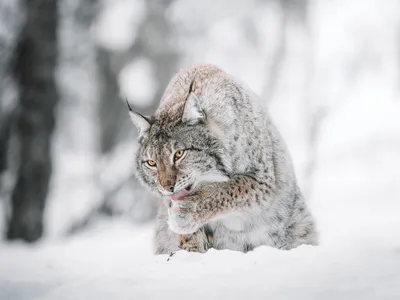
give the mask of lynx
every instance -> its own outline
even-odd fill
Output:
[[[173,77],[165,91],[155,115],[150,118],[132,110],[128,103],[130,116],[139,133],[139,146],[136,155],[136,175],[141,183],[162,198],[156,222],[155,245],[155,254],[164,254],[183,249],[188,251],[205,252],[210,248],[225,249],[247,252],[262,244],[281,249],[291,249],[303,244],[316,245],[318,240],[314,220],[298,186],[289,153],[278,131],[256,95],[245,86],[216,66],[206,64],[193,66],[183,70]]]

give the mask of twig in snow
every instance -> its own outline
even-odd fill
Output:
[[[167,262],[171,259],[169,258],[173,258],[171,257],[177,252],[171,252],[167,260]]]

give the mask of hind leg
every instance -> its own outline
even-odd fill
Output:
[[[318,233],[316,229],[315,221],[310,212],[308,208],[300,191],[299,190],[295,196],[294,209],[292,218],[291,222],[288,227],[288,241],[287,248],[290,249],[295,248],[303,244],[308,245],[318,245]]]
[[[212,239],[211,234],[206,232],[205,228],[201,228],[200,230],[192,234],[182,235],[180,235],[180,248],[189,252],[195,252],[204,253],[209,249],[212,247]]]

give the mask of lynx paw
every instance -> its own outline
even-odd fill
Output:
[[[168,224],[171,230],[179,234],[188,234],[193,233],[197,231],[208,222],[212,213],[213,209],[212,205],[204,207],[203,203],[209,203],[205,201],[210,199],[207,194],[203,191],[202,193],[197,193],[189,195],[184,197],[179,200],[171,200],[171,204],[168,210]]]
[[[181,234],[190,234],[195,232],[203,225],[199,223],[199,222],[195,220],[191,212],[177,210],[177,209],[173,207],[168,209],[168,213],[169,217],[168,220],[168,224],[171,230],[176,233]]]

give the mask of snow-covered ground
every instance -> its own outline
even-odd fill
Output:
[[[261,247],[246,254],[226,250],[222,251],[211,250],[205,255],[185,252],[178,252],[168,260],[166,255],[154,257],[151,253],[151,233],[150,228],[138,230],[126,223],[104,223],[95,230],[76,237],[68,241],[52,242],[29,248],[18,245],[2,247],[0,258],[0,299],[16,300],[21,299],[55,300],[70,299],[253,299],[400,299],[400,240],[390,236],[389,230],[395,232],[394,228],[386,228],[388,232],[373,232],[370,238],[363,236],[340,240],[317,247],[305,246],[289,251],[281,251],[266,247]]]

